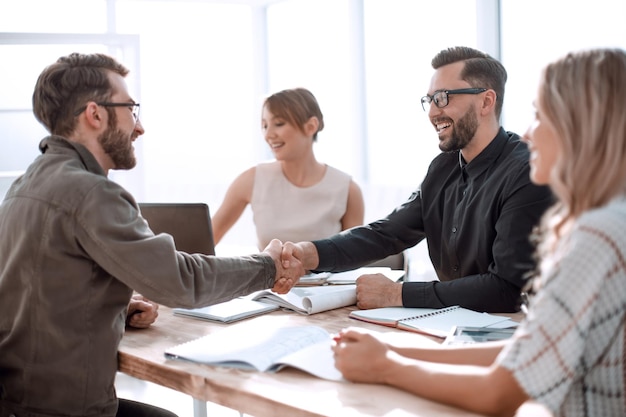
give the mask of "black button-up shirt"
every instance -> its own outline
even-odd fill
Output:
[[[426,237],[430,258],[440,281],[430,282],[404,282],[402,292],[403,306],[408,307],[440,308],[454,304],[479,311],[496,312],[512,312],[518,310],[520,291],[526,281],[526,274],[534,268],[534,248],[529,238],[534,226],[538,225],[541,216],[554,200],[548,187],[534,185],[529,178],[529,150],[517,135],[501,128],[494,140],[476,157],[469,163],[465,163],[459,151],[443,153],[434,159],[420,188],[404,203],[383,219],[345,231],[328,239],[314,241],[321,259],[317,271],[344,271],[361,266],[411,247]]]

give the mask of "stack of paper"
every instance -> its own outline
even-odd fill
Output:
[[[355,284],[357,279],[362,275],[369,274],[381,274],[395,282],[401,279],[404,275],[404,270],[394,270],[388,267],[364,267],[344,272],[334,273],[325,272],[319,273],[314,273],[301,277],[297,285],[302,286],[331,285],[346,285]]]
[[[237,298],[229,301],[201,308],[193,309],[173,308],[173,314],[198,318],[225,323],[229,323],[273,311],[279,309],[278,305],[269,304],[245,298]]]

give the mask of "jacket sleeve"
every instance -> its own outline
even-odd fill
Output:
[[[277,267],[271,257],[260,254],[238,257],[219,257],[200,254],[190,254],[176,250],[173,238],[167,234],[154,235],[147,223],[140,215],[135,201],[129,193],[111,181],[103,181],[91,190],[75,212],[77,239],[88,257],[99,267],[118,280],[152,300],[165,305],[190,308],[203,306],[227,300],[256,291],[273,287]]]

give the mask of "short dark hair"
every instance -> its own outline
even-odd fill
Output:
[[[107,101],[113,94],[112,87],[109,80],[108,71],[112,71],[124,77],[130,72],[113,58],[104,54],[87,54],[74,53],[60,58],[55,63],[45,68],[37,80],[32,99],[34,114],[38,121],[44,125],[50,133],[63,136],[69,136],[73,131],[76,125],[75,112],[88,101]]]
[[[439,52],[432,60],[431,65],[435,70],[443,66],[462,61],[466,63],[460,77],[466,81],[473,87],[494,89],[497,96],[495,112],[499,120],[501,114],[505,90],[505,86],[507,79],[507,73],[503,65],[497,60],[486,53],[469,47],[458,46],[445,49]]]
[[[317,138],[317,133],[323,130],[324,126],[323,114],[315,97],[310,91],[304,88],[296,88],[294,89],[288,89],[280,91],[271,95],[265,99],[264,105],[274,116],[282,118],[299,129],[304,132],[304,126],[311,117],[316,117],[318,120],[318,128],[313,137],[314,142]]]

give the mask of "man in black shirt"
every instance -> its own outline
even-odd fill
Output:
[[[395,283],[378,274],[360,276],[357,285],[357,304],[361,309],[394,306],[437,308],[458,305],[478,311],[497,312],[517,312],[526,273],[535,268],[530,234],[544,212],[554,202],[548,188],[535,185],[529,179],[529,151],[518,135],[504,130],[499,123],[507,74],[501,63],[481,51],[465,47],[456,47],[441,51],[431,62],[435,70],[428,93],[420,100],[439,136],[439,147],[443,152],[432,161],[421,187],[404,203],[383,219],[342,232],[327,239],[310,242],[285,243],[283,255],[295,254],[307,270],[338,272],[353,269],[402,251],[426,239],[430,257],[440,281]]]

